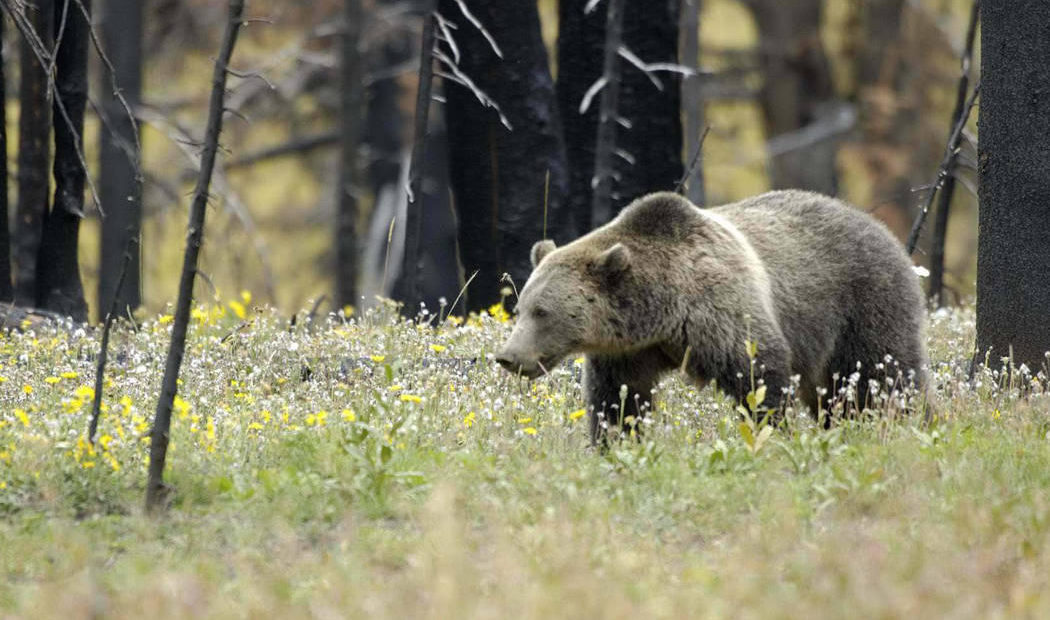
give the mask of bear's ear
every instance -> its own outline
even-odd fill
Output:
[[[537,267],[540,262],[551,252],[557,248],[554,242],[550,240],[543,240],[534,244],[531,251],[531,261],[533,268]]]
[[[626,271],[630,267],[631,259],[631,252],[621,243],[617,243],[597,257],[595,265],[597,270],[607,275],[617,275]]]

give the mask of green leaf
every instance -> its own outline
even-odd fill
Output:
[[[752,448],[755,444],[755,437],[750,426],[746,422],[742,422],[737,425],[741,436],[747,445]]]
[[[393,452],[392,448],[388,445],[383,445],[380,451],[380,460],[383,465],[387,464],[393,456]]]
[[[766,393],[766,385],[760,385],[754,393],[755,395],[755,407],[761,405],[764,401]]]

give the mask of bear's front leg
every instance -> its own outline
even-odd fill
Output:
[[[646,403],[651,403],[652,391],[662,374],[673,367],[668,358],[654,347],[633,353],[621,355],[592,354],[587,356],[584,372],[584,388],[588,403],[591,444],[606,446],[609,429],[620,427],[625,433],[644,416]],[[622,386],[626,386],[626,395],[622,390]]]

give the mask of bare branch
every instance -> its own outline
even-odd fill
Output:
[[[481,23],[469,10],[463,0],[454,0],[464,16],[483,36],[489,44],[494,54],[502,60],[503,54],[493,37],[484,27]]]

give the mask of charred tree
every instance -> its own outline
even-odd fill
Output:
[[[367,88],[366,121],[361,135],[369,155],[366,166],[368,182],[374,196],[378,196],[386,188],[398,185],[401,170],[403,153],[406,142],[405,129],[405,117],[400,104],[403,89],[396,74],[390,73],[390,68],[404,65],[412,60],[413,47],[411,39],[404,36],[402,31],[393,28],[383,33],[377,45],[372,46],[369,58],[369,71],[376,76]],[[383,0],[382,5],[394,4],[397,0]]]
[[[359,259],[357,222],[359,218],[358,197],[362,189],[361,185],[359,157],[362,129],[361,124],[364,117],[363,74],[363,60],[360,48],[363,14],[361,0],[344,0],[344,30],[341,44],[340,91],[340,160],[335,238],[335,297],[338,308],[357,304],[357,280]]]
[[[777,0],[746,0],[759,30],[759,57],[765,79],[759,97],[768,136],[772,139],[821,123],[833,125],[840,108],[835,99],[830,64],[820,37],[822,20],[823,0],[799,0],[792,2]],[[769,167],[771,185],[775,188],[802,188],[835,196],[838,188],[836,164],[837,142],[832,136],[806,145],[771,153]]]
[[[5,60],[2,55],[3,45],[3,23],[0,21],[0,153],[5,154],[0,159],[0,302],[12,302],[14,298],[12,279],[10,225],[8,202],[8,175],[7,156],[6,107],[6,78],[4,70]]]
[[[433,50],[435,42],[436,18],[434,14],[434,0],[424,0],[423,7],[419,75],[417,88],[412,149],[409,174],[409,195],[406,209],[403,275],[407,283],[407,294],[403,297],[408,314],[413,317],[421,300],[421,269],[419,263],[420,240],[422,229],[423,185],[426,144],[433,80]]]
[[[598,228],[612,219],[611,206],[612,185],[614,180],[613,161],[617,145],[617,128],[619,124],[620,58],[620,51],[622,44],[623,12],[626,0],[608,0],[605,14],[606,20],[605,40],[603,52],[603,71],[600,79],[602,83],[592,185],[591,228]]]
[[[155,513],[165,508],[171,492],[169,487],[162,482],[168,446],[172,411],[178,384],[178,378],[184,353],[193,297],[193,289],[201,246],[203,242],[205,218],[211,180],[219,147],[219,143],[226,106],[226,83],[230,61],[242,23],[244,0],[230,0],[228,17],[219,53],[214,65],[208,117],[197,182],[194,190],[178,296],[165,368],[151,433],[150,459],[146,495],[146,510]]]
[[[682,64],[696,73],[683,81],[681,94],[684,122],[685,152],[691,155],[697,153],[701,146],[701,137],[704,131],[704,104],[700,71],[700,17],[702,10],[702,0],[684,0],[682,5],[680,43]],[[694,204],[702,205],[706,204],[703,169],[701,164],[687,170],[685,179],[686,195]]]
[[[1034,0],[1015,0],[1007,2],[981,2],[980,15],[982,30],[982,104],[979,109],[980,142],[978,146],[980,207],[979,214],[977,300],[977,362],[988,358],[997,367],[1001,358],[1011,355],[1014,365],[1027,364],[1033,373],[1046,368],[1048,360],[1044,355],[1050,348],[1050,279],[1050,256],[1046,244],[1050,236],[1050,176],[1041,173],[1050,159],[1050,72],[1050,37],[1046,36],[1050,18],[1050,3]]]
[[[98,296],[99,313],[114,306],[114,295],[118,295],[116,302],[117,316],[123,316],[141,305],[141,271],[142,181],[140,169],[141,154],[137,136],[136,120],[125,105],[133,112],[141,103],[142,85],[143,3],[139,0],[107,0],[104,4],[101,31],[104,49],[112,67],[112,73],[105,69],[100,90],[101,108],[104,121],[100,129],[100,170],[99,191],[105,214],[103,218]],[[117,284],[125,263],[125,247],[131,251],[124,282],[117,293]],[[113,89],[118,88],[124,102]]]
[[[79,268],[78,252],[80,223],[84,215],[84,192],[87,173],[80,156],[88,88],[87,55],[90,25],[85,15],[73,0],[60,0],[54,4],[54,22],[61,39],[56,41],[55,64],[57,69],[52,113],[55,140],[54,169],[55,190],[52,208],[46,217],[38,258],[36,307],[67,316],[82,322],[87,320],[87,309]],[[81,0],[86,10],[90,10],[90,0]]]
[[[452,32],[460,56],[457,69],[448,66],[455,58],[443,58],[444,67],[452,74],[445,82],[451,184],[459,223],[460,256],[465,274],[478,273],[467,292],[467,310],[482,309],[500,300],[501,275],[507,272],[520,287],[531,272],[529,256],[532,245],[545,236],[564,243],[575,235],[566,202],[568,178],[561,124],[546,50],[542,40],[536,2],[528,0],[488,0],[470,3],[470,9],[481,27],[473,25],[456,0],[440,0],[440,15],[457,26]],[[487,96],[495,105],[485,105],[478,100]]]
[[[652,191],[674,189],[683,172],[680,109],[680,78],[672,73],[648,73],[621,58],[621,74],[618,107],[620,122],[617,133],[610,215],[615,215],[634,198]],[[569,173],[569,201],[577,232],[586,233],[592,226],[592,186],[599,115],[598,106],[592,104],[581,114],[581,104],[587,91],[602,75],[606,20],[605,4],[587,14],[583,13],[588,0],[561,0],[559,17],[557,98],[563,124]],[[623,18],[622,44],[635,56],[645,63],[677,63],[679,0],[626,0]]]
[[[17,183],[18,197],[13,243],[15,301],[20,305],[33,306],[37,303],[38,280],[37,264],[46,217],[49,209],[49,177],[51,117],[51,100],[46,65],[50,59],[37,53],[50,53],[53,48],[52,26],[54,10],[53,0],[40,0],[33,5],[24,7],[28,23],[45,49],[39,50],[24,36],[20,37],[20,65],[21,77],[19,99],[20,115]]]

